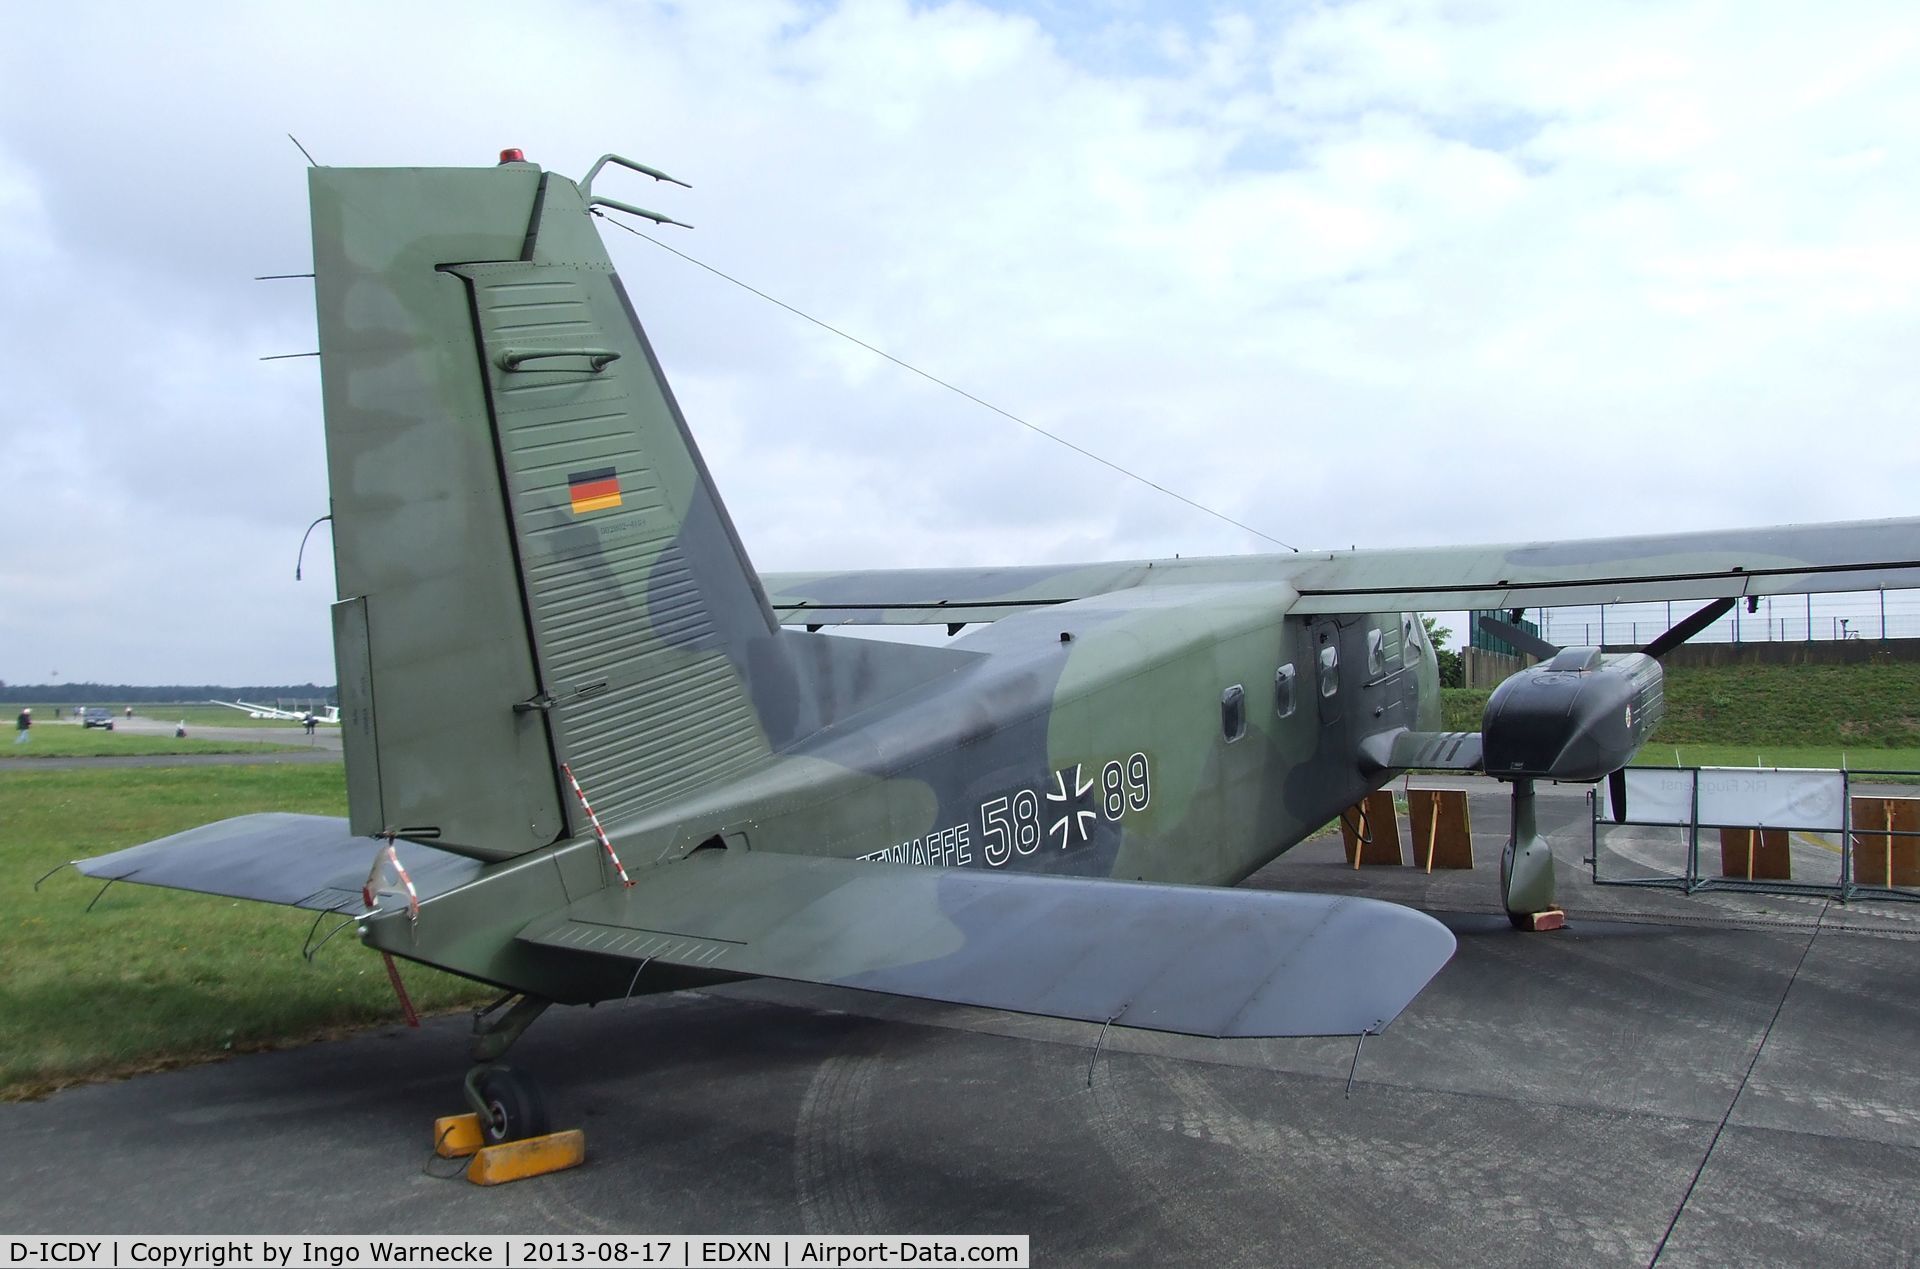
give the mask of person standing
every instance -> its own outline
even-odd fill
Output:
[[[30,707],[23,707],[17,718],[17,734],[15,744],[27,743],[32,722]]]

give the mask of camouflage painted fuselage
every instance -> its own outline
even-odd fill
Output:
[[[1756,601],[1760,595],[1920,584],[1920,520],[1452,548],[761,576],[752,565],[593,224],[603,209],[662,219],[591,190],[607,164],[663,175],[609,155],[576,184],[509,153],[492,169],[311,169],[315,274],[338,596],[333,615],[349,816],[245,815],[78,863],[86,874],[362,915],[366,944],[551,1001],[584,1002],[752,974],[1114,1025],[1218,1037],[1378,1034],[1448,960],[1454,936],[1427,914],[1367,899],[1231,887],[1404,768],[1479,769],[1493,754],[1515,787],[1515,829],[1500,866],[1508,915],[1529,921],[1552,905],[1551,853],[1528,827],[1532,778],[1596,779],[1626,763],[1659,713],[1656,659],[1577,649],[1521,676],[1478,732],[1440,733],[1435,656],[1413,611],[1686,597]],[[944,624],[941,647],[825,634],[838,623]]]
[[[855,927],[879,961],[897,931],[902,958],[933,966],[931,924],[966,944],[968,889],[909,877],[888,884],[889,915],[789,904],[754,915],[755,885],[781,886],[823,858],[1011,875],[1032,873],[1220,886],[1241,880],[1408,765],[1470,766],[1443,758],[1434,655],[1412,610],[1685,595],[1734,597],[1897,584],[1920,573],[1914,521],[1510,546],[763,577],[754,570],[591,219],[599,206],[650,216],[524,161],[489,169],[313,169],[314,253],[339,602],[333,611],[352,834],[393,836],[483,863],[479,876],[408,911],[387,904],[365,920],[364,940],[399,954],[559,1000],[590,1000],[634,989],[636,960],[654,991],[738,964],[778,973],[758,935],[828,940]],[[938,648],[835,636],[827,622],[988,623]],[[753,860],[673,903],[642,911],[650,887],[663,896],[716,861],[689,862],[707,849]],[[1035,892],[1028,882],[986,888],[1004,916]],[[840,866],[831,885],[874,901],[872,877]],[[1080,917],[1102,910],[1113,891],[1077,887]],[[813,963],[793,976],[832,983],[867,980]],[[576,780],[607,828],[604,848],[574,790]],[[1396,960],[1395,946],[1372,935],[1376,971]],[[1387,917],[1416,942],[1445,933]],[[1300,905],[1294,932],[1309,939],[1319,917]]]
[[[816,734],[755,774],[625,827],[615,838],[616,848],[643,860],[733,838],[758,848],[923,864],[1205,884],[1236,882],[1327,821],[1375,784],[1356,759],[1356,741],[1365,734],[1435,724],[1439,698],[1432,654],[1422,639],[1406,643],[1408,620],[1396,615],[1312,620],[1287,617],[1293,593],[1283,584],[1144,587],[1008,618],[956,641],[970,661],[845,723]],[[1338,649],[1322,685],[1317,652]]]
[[[1235,883],[1296,844],[1395,773],[1362,768],[1357,740],[1399,728],[1432,729],[1439,711],[1435,659],[1417,619],[1399,614],[1329,618],[1289,617],[1290,587],[1258,583],[1148,586],[1011,617],[957,639],[954,650],[973,654],[953,669],[768,758],[758,769],[608,827],[613,850],[640,887],[648,870],[703,849],[751,849],[923,865],[1214,885]],[[606,851],[586,837],[490,869],[482,881],[429,904],[440,932],[428,947],[397,913],[369,932],[376,945],[482,978],[567,1001],[626,993],[633,979],[624,966],[593,975],[515,939],[530,912],[552,909],[616,881]],[[653,969],[646,989],[663,990],[715,977]],[[1335,663],[1322,674],[1322,652],[1330,647]],[[788,632],[796,640],[837,636]]]
[[[517,938],[530,919],[618,881],[613,857],[640,888],[652,869],[710,848],[981,870],[1204,884],[1234,883],[1301,839],[1386,776],[1357,759],[1362,737],[1436,722],[1434,657],[1411,617],[1292,617],[1298,597],[1285,572],[1254,558],[1206,568],[1149,568],[1108,592],[992,613],[1001,620],[937,648],[787,629],[754,571],[590,218],[591,188],[514,162],[493,170],[314,170],[315,253],[339,594],[335,617],[352,830],[407,838],[486,862],[479,880],[427,902],[418,919],[370,916],[365,938],[400,954],[561,999],[590,999],[623,986]],[[577,778],[611,836],[604,851],[571,788]]]

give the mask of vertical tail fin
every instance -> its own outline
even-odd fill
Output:
[[[952,664],[933,649],[838,650],[780,630],[573,181],[519,162],[492,169],[311,169],[315,256],[338,589],[335,623],[352,825],[357,832],[397,831],[485,858],[509,857],[567,835],[571,809],[555,779],[559,762],[568,762],[607,820],[752,768],[777,748],[857,703],[829,684],[859,681],[862,700]],[[884,660],[877,674],[834,672],[849,657]]]

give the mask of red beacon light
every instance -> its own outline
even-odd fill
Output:
[[[503,165],[510,163],[521,163],[526,162],[523,150],[519,148],[507,148],[500,151],[499,158],[499,163]]]

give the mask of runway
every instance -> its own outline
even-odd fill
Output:
[[[40,771],[89,767],[127,768],[219,765],[245,765],[261,763],[339,763],[342,759],[342,742],[338,726],[319,726],[310,737],[298,723],[284,726],[189,726],[189,739],[258,743],[264,747],[258,752],[106,755],[59,757],[15,757],[0,751],[0,770]],[[116,719],[116,730],[131,735],[172,736],[176,723],[138,714],[130,719]],[[38,726],[75,726],[69,720],[47,720]],[[266,745],[300,746],[296,748],[266,749]]]
[[[310,736],[299,723],[235,726],[203,725],[195,723],[186,727],[189,738],[230,741],[246,741],[304,746],[329,751],[337,757],[343,748],[338,725],[318,725]],[[172,736],[176,723],[165,718],[137,715],[132,718],[116,721],[118,729],[137,735]]]
[[[0,1228],[10,1232],[958,1232],[1031,1234],[1035,1264],[1556,1264],[1904,1264],[1920,1249],[1920,975],[1920,912],[1891,903],[1845,912],[1814,900],[1597,889],[1583,880],[1585,802],[1557,791],[1543,796],[1572,924],[1557,934],[1518,935],[1498,912],[1495,890],[1503,810],[1497,791],[1473,796],[1478,869],[1453,875],[1345,867],[1334,839],[1304,844],[1248,884],[1374,894],[1433,910],[1457,932],[1459,954],[1389,1030],[1356,1053],[1351,1041],[1201,1041],[1114,1029],[1096,1055],[1097,1027],[764,981],[549,1015],[511,1057],[545,1081],[562,1124],[586,1129],[590,1163],[574,1172],[486,1191],[423,1173],[432,1116],[459,1110],[463,1018],[66,1092],[39,1103],[0,1106]]]

